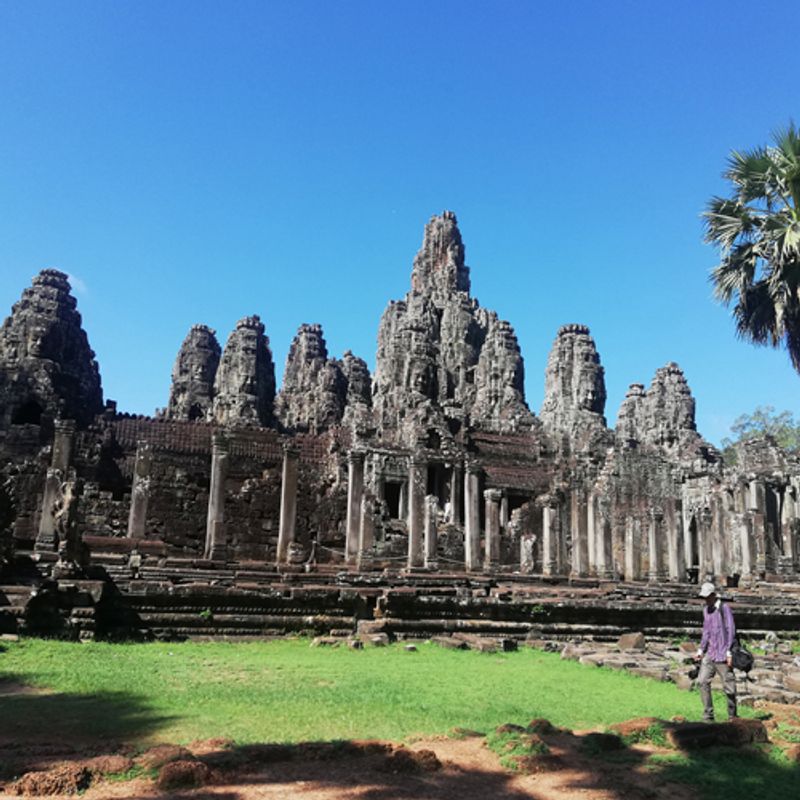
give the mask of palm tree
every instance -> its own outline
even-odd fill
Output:
[[[773,144],[744,152],[732,151],[724,177],[731,183],[731,198],[712,197],[704,213],[705,241],[719,248],[721,262],[710,272],[716,298],[725,305],[733,304],[733,315],[738,335],[758,345],[785,346],[794,369],[800,373],[800,134],[793,121],[788,127],[773,134]]]

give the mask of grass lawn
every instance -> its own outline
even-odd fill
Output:
[[[641,716],[700,718],[700,699],[673,686],[601,668],[589,668],[555,655],[525,648],[516,653],[490,654],[447,650],[432,644],[419,644],[417,652],[407,652],[400,645],[362,650],[311,648],[307,639],[257,643],[107,644],[31,640],[8,645],[0,655],[0,678],[47,689],[51,692],[0,696],[0,714],[5,730],[21,736],[41,730],[42,720],[67,732],[87,729],[115,740],[184,742],[214,736],[230,737],[239,743],[368,738],[402,739],[417,734],[444,733],[457,726],[485,732],[504,722],[526,723],[535,717],[545,717],[557,725],[581,730]],[[718,714],[723,719],[723,703],[719,697]]]
[[[307,639],[252,643],[114,644],[28,640],[0,646],[0,733],[16,743],[49,741],[123,743],[145,746],[160,741],[183,743],[213,737],[228,737],[240,744],[255,742],[293,742],[361,738],[403,740],[418,734],[442,734],[458,727],[489,733],[504,722],[526,725],[532,718],[548,718],[554,725],[575,730],[601,727],[639,716],[699,718],[701,709],[698,694],[680,691],[673,685],[559,659],[559,655],[526,649],[516,653],[494,654],[447,650],[431,644],[419,644],[416,652],[408,652],[400,645],[359,651],[310,647]],[[789,765],[780,748],[765,745],[745,751],[718,750],[687,754],[666,751],[651,757],[634,750],[597,757],[631,759],[630,768],[643,762],[657,783],[672,780],[691,785],[702,800],[748,800],[761,796],[795,797],[799,768]],[[2,691],[3,683],[13,682],[47,691]],[[718,716],[723,719],[724,697],[716,697]]]

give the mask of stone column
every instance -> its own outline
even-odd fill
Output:
[[[542,572],[545,576],[558,574],[560,566],[559,556],[560,542],[560,526],[558,505],[554,497],[548,496],[541,502],[542,514]]]
[[[403,520],[408,518],[408,481],[406,481],[401,484],[399,489],[398,506],[398,519]]]
[[[358,551],[361,516],[361,512],[364,484],[364,467],[365,455],[362,451],[351,450],[348,455],[348,489],[345,558],[347,564],[356,564],[358,556]]]
[[[500,521],[502,492],[497,489],[486,489],[484,493],[485,507],[485,521],[486,525],[485,542],[484,569],[490,571],[497,567],[500,561]]]
[[[428,494],[425,498],[424,529],[424,564],[426,568],[434,570],[438,568],[437,548],[438,542],[437,531],[438,501],[436,497]]]
[[[76,425],[73,420],[67,420],[57,419],[54,424],[54,439],[51,462],[52,467],[61,471],[65,475],[68,468],[71,462],[71,458]]]
[[[152,449],[147,441],[138,441],[134,465],[131,495],[131,503],[128,520],[127,537],[137,539],[144,538],[146,534],[146,520],[150,491],[150,477],[152,462]]]
[[[641,565],[639,556],[640,552],[640,544],[641,526],[638,519],[628,516],[625,521],[625,530],[624,579],[627,581],[637,580],[640,576]]]
[[[782,545],[783,554],[780,558],[780,570],[784,575],[793,573],[797,558],[793,528],[797,514],[797,506],[791,484],[787,484],[783,490],[780,521],[781,525]]]
[[[596,550],[597,560],[597,575],[601,578],[610,578],[614,577],[613,558],[612,535],[611,521],[608,517],[608,513],[604,513],[601,508],[595,516],[597,531],[597,546]]]
[[[480,500],[479,496],[481,473],[480,467],[471,462],[466,465],[464,490],[465,498],[465,568],[469,571],[480,569]]]
[[[51,456],[51,464],[46,473],[39,525],[34,547],[37,552],[55,551],[57,546],[55,519],[55,505],[61,494],[61,485],[67,479],[71,458],[75,428],[75,422],[71,420],[59,420],[54,421],[54,438]]]
[[[766,538],[766,487],[763,480],[750,480],[749,489],[748,506],[751,522],[751,530],[755,547],[755,571],[759,574],[764,574],[766,570],[767,545]]]
[[[588,552],[587,517],[585,493],[583,489],[577,487],[572,490],[570,498],[570,517],[572,540],[571,571],[574,576],[585,576],[587,572]]]
[[[55,524],[55,504],[60,495],[60,489],[64,475],[61,470],[49,467],[46,474],[39,526],[35,542],[35,550],[40,552],[45,551],[55,551],[56,547]]]
[[[452,466],[451,472],[450,493],[450,519],[447,521],[454,525],[461,525],[463,521],[462,516],[463,491],[464,487],[463,474],[463,466],[457,463]]]
[[[212,445],[212,453],[211,474],[207,520],[205,558],[212,560],[224,560],[227,555],[225,519],[224,515],[225,495],[225,483],[228,466],[228,443],[222,431],[213,434]]]
[[[371,492],[365,491],[362,497],[358,551],[358,564],[359,568],[366,566],[371,562],[371,553],[374,543],[375,520],[374,513],[374,497]]]
[[[295,541],[296,529],[297,494],[299,451],[287,442],[283,447],[283,456],[279,529],[276,561],[278,565],[285,564],[288,559],[290,545]]]
[[[741,573],[744,577],[753,575],[754,560],[753,541],[751,530],[750,520],[746,514],[738,514],[738,521],[741,555]]]
[[[663,513],[659,510],[651,510],[648,522],[648,559],[649,563],[648,576],[648,581],[653,582],[659,582],[663,580],[664,576],[663,566],[661,562],[660,545],[660,538],[663,534]]]
[[[674,498],[667,498],[665,506],[665,516],[664,518],[667,538],[668,560],[668,570],[669,578],[673,581],[679,581],[683,579],[685,574],[685,569],[681,569],[680,548],[680,535],[679,526],[680,518],[676,508],[676,502]]]
[[[499,520],[501,529],[506,529],[509,521],[509,500],[507,495],[503,494],[500,503],[500,515]]]
[[[697,543],[698,565],[698,582],[701,583],[709,579],[713,570],[710,558],[709,545],[710,534],[709,532],[711,516],[708,508],[702,507],[695,512],[695,519]]]
[[[409,460],[409,484],[408,537],[408,569],[424,566],[423,541],[425,491],[427,483],[427,462],[417,455],[413,455]]]
[[[597,498],[594,492],[590,492],[588,498],[586,513],[587,543],[588,543],[587,553],[588,557],[587,570],[589,574],[597,574],[598,529],[595,520]]]

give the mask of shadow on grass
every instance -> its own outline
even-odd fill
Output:
[[[148,737],[170,722],[171,718],[154,714],[141,697],[129,692],[111,692],[92,694],[51,693],[34,688],[0,674],[0,777],[5,780],[26,770],[45,769],[56,761],[72,760],[117,750],[122,746]]]
[[[755,797],[790,797],[795,795],[800,777],[800,765],[789,763],[778,746],[771,744],[749,744],[741,746],[710,746],[695,750],[666,749],[656,753],[634,747],[626,747],[608,752],[593,752],[584,746],[584,754],[595,763],[595,768],[583,771],[580,779],[571,782],[570,787],[577,794],[580,790],[603,789],[616,798],[657,797],[657,788],[676,787],[666,793],[672,796],[690,796],[705,800],[751,800]]]

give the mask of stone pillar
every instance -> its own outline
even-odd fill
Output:
[[[746,514],[739,514],[738,521],[741,555],[741,573],[744,577],[753,575],[753,569],[755,561],[753,547],[753,539],[751,529],[750,520]]]
[[[147,441],[138,441],[134,465],[131,495],[131,503],[128,520],[127,537],[137,539],[144,538],[146,534],[146,520],[150,491],[150,477],[152,462],[152,449]]]
[[[588,551],[587,516],[585,492],[582,487],[574,487],[571,493],[570,500],[570,523],[572,538],[571,570],[572,576],[583,576],[587,575]]]
[[[288,559],[290,545],[295,541],[296,529],[297,494],[299,451],[287,442],[283,447],[283,458],[278,542],[276,559],[277,565],[285,564]]]
[[[469,571],[480,569],[480,500],[479,493],[480,489],[481,471],[479,465],[469,462],[466,467],[464,492],[465,498],[465,568]]]
[[[348,455],[348,488],[345,557],[346,564],[356,564],[358,556],[358,551],[361,516],[361,512],[364,484],[364,467],[365,455],[362,451],[351,450]]]
[[[484,569],[489,572],[498,566],[500,559],[500,519],[502,492],[497,489],[486,489],[484,493],[485,507],[485,521],[486,525],[485,542]]]
[[[39,526],[35,542],[35,550],[40,552],[45,551],[55,551],[57,543],[55,533],[55,505],[60,495],[60,489],[64,475],[61,470],[49,467],[46,474]]]
[[[228,443],[222,431],[213,434],[212,447],[212,453],[211,474],[207,520],[205,558],[212,560],[224,560],[227,555],[225,519],[224,515],[225,495],[225,483],[228,466]]]
[[[451,472],[450,491],[450,519],[447,521],[454,525],[463,525],[462,511],[464,483],[463,476],[463,466],[457,463],[452,466]]]
[[[427,483],[427,462],[419,456],[415,455],[409,459],[409,484],[408,535],[408,569],[423,566],[424,561],[423,546],[425,491]]]
[[[374,497],[371,492],[365,491],[362,497],[358,551],[358,566],[360,568],[369,564],[371,560],[371,553],[374,543],[375,520],[374,513]]]
[[[674,498],[667,498],[665,506],[665,512],[664,519],[667,539],[668,561],[668,574],[671,581],[678,581],[682,580],[685,574],[685,569],[682,569],[680,555],[680,533],[679,526],[680,518],[676,508],[676,502]]]
[[[587,552],[588,557],[587,566],[587,570],[589,574],[597,574],[598,529],[595,520],[597,499],[595,493],[589,493],[586,511],[586,518],[587,540],[588,545]]]
[[[751,530],[755,546],[755,571],[762,576],[766,571],[767,544],[766,539],[766,487],[763,480],[751,480],[749,487],[748,508],[751,520]]]
[[[54,440],[51,461],[51,466],[56,469],[61,470],[65,476],[71,462],[71,458],[76,425],[73,420],[67,420],[57,419],[54,424]]]
[[[639,520],[630,516],[625,519],[625,543],[624,566],[624,579],[627,581],[637,580],[640,576],[641,565],[640,560],[640,545],[641,525]]]
[[[712,518],[711,510],[707,507],[703,507],[696,515],[699,562],[699,566],[698,581],[701,583],[707,580],[714,580],[714,568],[712,556],[712,532],[711,528]]]
[[[403,520],[408,518],[408,480],[400,484],[398,503],[398,519]]]
[[[614,577],[613,558],[612,535],[612,528],[608,513],[603,513],[602,509],[598,509],[595,518],[597,530],[597,545],[596,549],[597,563],[596,568],[598,577],[603,578],[610,578]]]
[[[46,473],[39,525],[34,547],[38,552],[55,551],[57,547],[55,516],[55,505],[61,496],[61,485],[67,479],[71,458],[75,428],[75,422],[71,420],[59,420],[54,421],[54,438],[51,456],[51,464]]]
[[[650,511],[650,516],[648,522],[648,559],[649,563],[648,576],[648,581],[653,582],[661,582],[664,578],[664,573],[663,566],[661,562],[660,539],[663,534],[663,512],[654,509]]]
[[[560,544],[560,525],[558,503],[550,495],[541,502],[542,512],[542,572],[545,576],[558,574],[560,566],[559,554]]]
[[[797,559],[794,531],[795,521],[797,514],[797,506],[792,485],[787,483],[782,494],[781,515],[782,555],[780,559],[780,571],[784,574],[793,574]]]
[[[500,526],[504,531],[507,527],[509,522],[509,500],[507,495],[503,494],[500,503]]]
[[[424,567],[434,570],[438,568],[437,548],[438,542],[437,532],[438,500],[435,496],[429,495],[425,496],[424,523]]]

